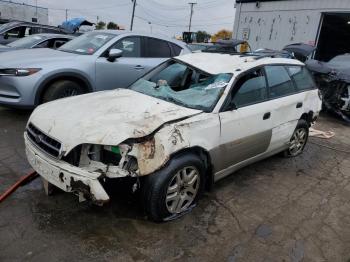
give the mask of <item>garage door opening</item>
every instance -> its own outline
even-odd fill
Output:
[[[324,13],[323,16],[323,21],[321,25],[320,33],[319,38],[315,59],[323,61],[328,61],[332,58],[337,55],[346,53],[350,53],[350,44],[349,46],[350,38],[350,13]]]

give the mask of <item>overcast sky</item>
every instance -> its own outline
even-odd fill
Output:
[[[235,12],[234,5],[235,0],[152,0],[137,0],[136,15],[134,26],[134,30],[141,31],[150,32],[151,26],[148,22],[152,22],[152,27],[153,33],[164,34],[169,36],[180,35],[183,31],[187,31],[188,27],[190,12],[190,7],[188,2],[198,2],[194,7],[194,13],[192,23],[193,24],[192,31],[205,30],[210,33],[214,33],[223,28],[233,30],[234,16]],[[83,17],[95,23],[98,15],[99,19],[106,22],[112,21],[129,29],[132,10],[132,4],[131,0],[15,0],[16,1],[35,5],[37,1],[38,6],[49,8],[49,20],[50,24],[55,25],[61,24],[65,19],[65,13],[64,9],[68,9],[68,18]]]

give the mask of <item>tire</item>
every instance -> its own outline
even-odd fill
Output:
[[[44,103],[48,102],[62,98],[78,95],[79,95],[84,93],[84,89],[77,83],[73,81],[67,80],[62,80],[55,82],[48,87],[44,94],[42,99],[42,103]]]
[[[143,186],[143,195],[144,207],[149,219],[159,222],[180,216],[190,211],[191,209],[197,202],[204,190],[205,182],[205,168],[203,163],[199,157],[191,153],[177,156],[170,160],[167,166],[160,170],[146,177]],[[183,179],[181,182],[179,178]]]
[[[292,136],[290,140],[291,144],[289,148],[284,151],[283,154],[286,157],[295,157],[301,154],[303,151],[307,143],[309,135],[309,125],[307,121],[303,119],[300,119]]]

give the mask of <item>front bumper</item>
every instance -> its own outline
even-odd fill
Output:
[[[99,180],[101,174],[97,172],[91,172],[69,164],[61,160],[50,157],[44,153],[28,139],[26,133],[24,136],[27,159],[34,170],[42,177],[50,183],[56,186],[66,192],[71,192],[79,194],[79,199],[88,199],[99,205],[101,205],[109,201],[109,197]]]
[[[35,103],[36,87],[41,77],[41,74],[37,73],[30,76],[22,77],[0,76],[0,105],[10,106],[8,107],[30,108],[34,107]]]

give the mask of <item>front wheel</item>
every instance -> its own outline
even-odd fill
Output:
[[[300,119],[298,122],[297,126],[290,140],[290,144],[288,149],[284,151],[284,156],[287,157],[294,157],[300,155],[303,151],[307,142],[309,134],[309,124],[304,119]]]
[[[205,181],[205,168],[200,158],[193,154],[186,154],[171,159],[168,165],[161,170],[145,178],[145,182],[143,192],[144,205],[148,216],[151,220],[158,222],[177,217],[188,212],[197,202],[204,189]]]
[[[67,80],[60,80],[56,82],[55,82],[49,86],[43,96],[42,101],[44,103],[62,98],[79,95],[84,93],[84,89],[77,83],[73,81]]]

